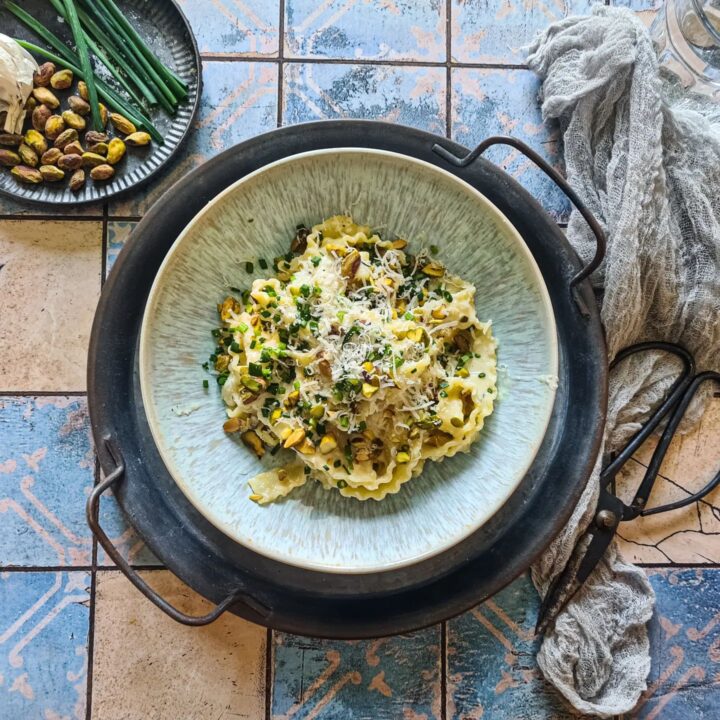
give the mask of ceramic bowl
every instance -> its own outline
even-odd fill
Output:
[[[377,572],[406,566],[447,550],[484,524],[513,493],[533,460],[548,426],[557,387],[558,359],[555,320],[543,278],[523,240],[506,218],[479,192],[455,176],[423,161],[384,151],[348,148],[312,152],[285,158],[244,177],[205,206],[173,244],[155,279],[143,318],[140,343],[140,384],[149,426],[165,465],[188,500],[212,523],[235,541],[275,560],[312,570],[343,573]],[[216,304],[227,294],[229,286],[244,286],[264,273],[256,261],[254,275],[248,275],[245,262],[285,254],[297,223],[311,225],[340,212],[349,212],[358,221],[422,244],[436,244],[443,264],[475,285],[478,318],[491,319],[498,342],[498,392],[495,410],[469,452],[438,463],[427,462],[423,473],[380,502],[344,498],[312,481],[278,503],[262,506],[251,501],[247,481],[273,464],[283,464],[280,455],[261,461],[221,429],[226,415],[217,385],[204,390],[202,365],[215,346],[210,332],[217,324]]]

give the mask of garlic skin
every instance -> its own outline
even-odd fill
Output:
[[[33,89],[33,74],[38,68],[38,64],[31,55],[14,40],[6,35],[0,33],[0,115],[7,112],[2,130],[7,133],[21,134],[25,117],[25,104]]]

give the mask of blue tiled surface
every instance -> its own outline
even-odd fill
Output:
[[[355,59],[408,60],[443,63],[446,59],[446,9],[444,0],[389,0],[382,2],[335,0],[320,3],[316,0],[286,0],[285,29],[285,57],[309,57]]]
[[[440,687],[440,628],[436,627],[408,635],[372,641],[352,642],[322,641],[279,633],[275,635],[274,654],[274,681],[272,699],[272,716],[274,720],[322,718],[326,720],[363,720],[370,717],[380,720],[400,718],[439,718],[441,698]]]
[[[84,502],[93,484],[95,463],[91,440],[86,400],[78,397],[0,397],[0,551],[0,566],[87,566],[91,564],[92,539],[84,517]]]
[[[279,43],[278,19],[279,15],[279,0],[263,0],[259,2],[232,0],[179,0],[180,5],[192,27],[201,53],[207,55],[217,54],[256,57],[274,57],[278,55]]]
[[[596,1],[592,0],[505,0],[494,2],[486,0],[452,0],[452,59],[459,62],[499,64],[523,64],[526,56],[525,48],[538,32],[554,21],[570,15],[587,14]]]
[[[556,128],[543,123],[538,102],[539,81],[531,71],[522,69],[479,69],[457,68],[452,70],[452,138],[465,145],[471,147],[490,135],[512,135],[526,142],[554,166],[561,168],[559,133]],[[569,214],[569,204],[564,195],[545,174],[514,149],[506,147],[491,148],[485,156],[514,176],[545,208],[557,222],[566,221]]]
[[[86,694],[89,618],[89,596],[90,574],[85,572],[16,572],[0,571],[0,716],[5,720],[84,720],[86,716]]]
[[[178,162],[146,191],[110,204],[106,238],[106,269],[109,273],[137,218],[178,178],[223,149],[276,126],[279,113],[284,124],[327,118],[376,118],[430,130],[471,146],[491,134],[508,133],[525,140],[559,168],[563,163],[556,129],[542,123],[537,100],[538,82],[525,68],[522,47],[551,20],[588,9],[591,0],[446,0],[423,0],[179,0],[197,35],[204,58],[204,92],[198,124]],[[93,545],[84,520],[84,505],[95,473],[84,397],[0,397],[0,720],[107,720],[85,709],[91,573],[70,569],[110,565],[99,547],[93,564]],[[537,644],[531,633],[538,601],[528,578],[521,578],[488,602],[445,624],[406,636],[363,642],[324,641],[274,633],[270,687],[258,683],[244,691],[267,698],[274,720],[496,720],[564,720],[573,716],[543,680],[534,660]],[[651,627],[653,666],[648,692],[632,717],[648,720],[711,720],[718,716],[720,664],[720,569],[672,568],[648,571],[658,596],[658,611]],[[518,178],[559,222],[567,219],[569,205],[547,179],[511,150],[496,149],[488,155]],[[101,521],[115,545],[135,564],[154,565],[157,561],[125,521],[110,492],[102,500]],[[182,693],[191,690],[178,686],[179,709],[148,707],[147,718],[182,717]],[[20,207],[0,198],[0,214],[37,214],[37,206]],[[613,0],[641,12],[655,8],[658,0]],[[52,211],[59,216],[104,213],[99,207]],[[448,83],[446,22],[451,17],[451,69]],[[69,571],[38,570],[48,566],[67,566]],[[452,67],[453,62],[491,67]],[[244,682],[240,658],[237,683]],[[282,42],[284,63],[276,62]]]
[[[382,120],[417,127],[441,134],[445,134],[445,96],[446,74],[444,68],[426,67],[403,67],[383,65],[305,64],[293,63],[286,66],[283,121],[287,124],[332,118],[357,118]]]

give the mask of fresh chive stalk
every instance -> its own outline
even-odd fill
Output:
[[[68,23],[72,31],[77,53],[80,61],[80,66],[85,76],[93,122],[96,131],[102,131],[104,127],[100,114],[99,103],[94,71],[91,63],[85,34],[81,26],[74,0],[64,0]]]
[[[99,94],[112,110],[121,114],[138,126],[146,130],[156,142],[163,145],[164,141],[162,136],[145,115],[131,106],[113,90],[101,80],[97,79],[96,83]],[[15,37],[16,42],[28,51],[69,69],[77,76],[87,82],[83,72],[78,66],[77,58],[71,55],[69,59],[63,57],[34,44]]]

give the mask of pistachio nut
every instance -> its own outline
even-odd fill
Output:
[[[53,110],[60,106],[60,101],[52,91],[44,87],[35,87],[32,93],[34,97],[39,103],[44,104],[48,107]]]
[[[93,168],[107,163],[106,158],[101,155],[91,152],[86,152],[82,154],[83,165]]]
[[[47,87],[50,83],[52,77],[56,71],[56,66],[51,62],[47,62],[39,66],[38,70],[33,75],[33,82],[36,87]]]
[[[45,134],[48,139],[55,140],[65,131],[65,123],[61,116],[57,115],[52,115],[47,121],[45,127]]]
[[[114,176],[115,172],[113,167],[107,164],[103,164],[93,168],[90,173],[91,178],[96,181],[105,181],[110,179]]]
[[[28,184],[37,184],[42,183],[43,178],[39,171],[31,167],[28,167],[24,165],[17,165],[11,169],[12,175],[20,182]]]
[[[67,126],[76,130],[81,131],[86,128],[86,122],[84,118],[71,110],[67,110],[62,113],[62,117],[66,125]]]
[[[109,148],[108,143],[98,143],[87,148],[89,152],[99,155],[107,156]]]
[[[78,95],[71,95],[67,101],[69,106],[72,111],[82,116],[86,116],[90,114],[91,110],[90,104]]]
[[[445,272],[445,268],[440,264],[434,261],[431,261],[425,265],[422,269],[422,273],[430,277],[440,277],[444,276]]]
[[[109,143],[109,137],[107,134],[94,131],[95,130],[89,130],[85,135],[85,143],[89,146],[99,143]]]
[[[72,174],[69,185],[71,191],[78,192],[85,185],[86,179],[85,171],[82,169],[78,169]]]
[[[72,71],[68,69],[63,69],[58,71],[51,76],[50,83],[51,87],[58,90],[63,90],[67,89],[72,85],[74,77]]]
[[[42,103],[34,109],[32,113],[32,124],[34,129],[39,132],[44,132],[47,121],[52,115],[52,110]]]
[[[22,135],[9,133],[0,133],[0,146],[11,147],[17,148],[21,143],[23,139]]]
[[[120,138],[113,138],[108,145],[107,156],[107,160],[109,164],[114,165],[118,163],[123,157],[125,155],[126,149],[125,143]]]
[[[117,113],[110,113],[110,120],[117,131],[122,134],[126,135],[130,135],[137,132],[137,129],[134,124],[123,116]]]
[[[64,151],[63,149],[64,154],[68,155],[72,154],[77,155],[81,155],[84,153],[84,149],[79,141],[75,141],[65,146]]]
[[[55,166],[51,165],[44,165],[39,168],[40,175],[41,174],[43,179],[48,182],[57,182],[63,180],[65,176],[65,174],[62,170]]]
[[[100,115],[102,127],[105,128],[108,122],[108,111],[105,105],[98,103],[98,107]]]
[[[249,430],[241,434],[241,441],[256,454],[258,458],[262,458],[265,453],[265,447],[259,436],[253,430]]]
[[[37,153],[29,146],[23,143],[19,146],[18,152],[23,164],[33,168],[37,167],[39,160]]]
[[[31,94],[25,104],[25,109],[26,113],[32,114],[32,113],[38,105],[37,101]]]
[[[77,130],[70,128],[61,132],[55,139],[54,146],[63,149],[67,145],[78,140],[79,138]]]
[[[139,131],[140,132],[135,132],[129,135],[125,138],[125,144],[135,147],[148,146],[151,142],[151,136],[147,132]]]
[[[42,155],[48,148],[47,142],[43,135],[34,129],[29,129],[24,136],[24,143],[33,149],[38,155]]]
[[[21,162],[21,158],[17,153],[10,150],[4,149],[0,149],[0,166],[7,167],[13,167],[19,165]]]
[[[77,87],[78,93],[83,100],[88,101],[89,99],[89,94],[88,90],[87,85],[84,80],[79,80]]]
[[[63,154],[61,150],[57,148],[52,148],[43,153],[41,160],[41,164],[45,166],[50,165],[55,165]]]
[[[82,156],[74,154],[69,154],[67,155],[62,155],[59,159],[57,164],[59,168],[65,171],[74,171],[82,167],[83,163]]]

